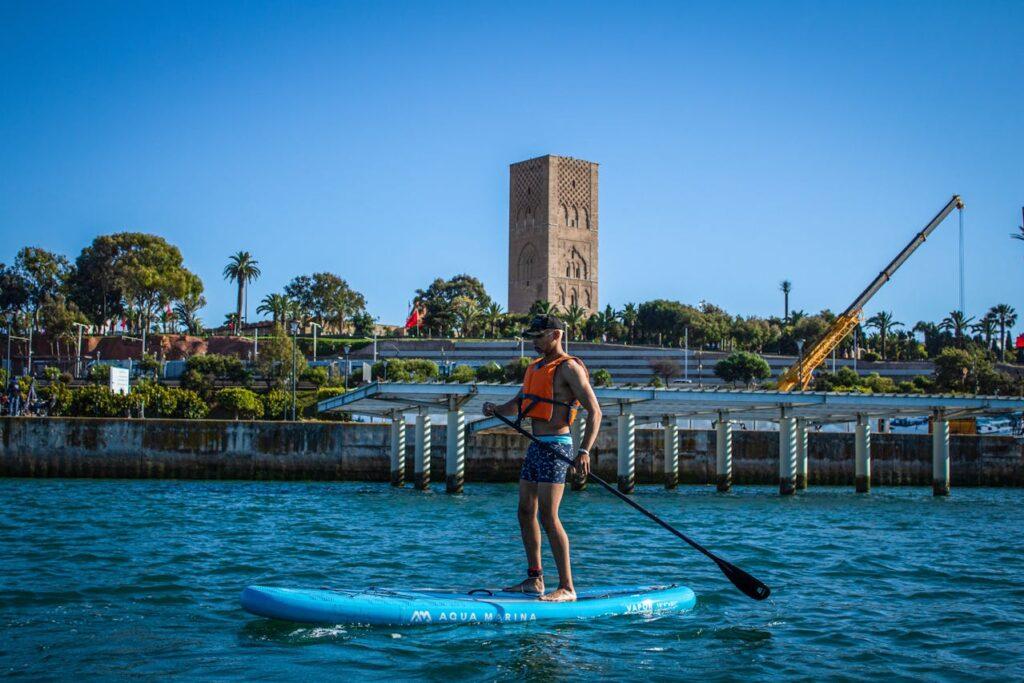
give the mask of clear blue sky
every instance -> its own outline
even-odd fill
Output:
[[[27,243],[75,256],[96,234],[130,229],[158,233],[179,246],[207,287],[206,324],[219,324],[233,305],[233,289],[220,275],[229,253],[251,250],[264,270],[250,297],[250,306],[300,273],[336,271],[366,295],[370,312],[387,323],[401,323],[413,291],[437,277],[466,272],[481,277],[496,300],[506,303],[508,163],[550,152],[600,162],[601,304],[663,298],[710,301],[742,315],[781,313],[780,279],[793,280],[793,308],[841,310],[955,191],[967,200],[967,309],[973,316],[1002,301],[1024,313],[1024,243],[1012,241],[1024,199],[1024,2],[919,3],[398,3],[40,3],[0,2],[0,260],[8,262]],[[866,309],[890,309],[905,323],[939,318],[957,306],[955,214]]]

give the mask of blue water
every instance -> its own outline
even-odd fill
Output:
[[[868,679],[1020,679],[1024,673],[1024,490],[958,489],[947,499],[934,499],[928,490],[879,488],[865,496],[845,488],[821,488],[784,500],[767,487],[745,487],[723,497],[706,488],[640,488],[636,498],[774,588],[768,603],[751,602],[730,586],[713,564],[600,489],[567,495],[562,514],[572,538],[577,584],[686,583],[698,593],[698,607],[690,614],[657,618],[629,617],[556,625],[528,624],[403,628],[311,627],[253,618],[238,607],[239,592],[249,583],[303,586],[492,586],[520,578],[524,570],[515,518],[515,488],[510,485],[469,485],[464,496],[397,490],[378,484],[56,480],[0,480],[0,624],[0,671],[39,679],[165,676],[181,679],[307,679],[324,676],[369,679],[599,679]]]

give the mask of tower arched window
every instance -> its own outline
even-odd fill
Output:
[[[521,251],[517,263],[517,274],[518,280],[528,285],[534,277],[534,270],[536,259],[536,250],[532,244],[526,244]]]
[[[583,219],[584,223],[583,224],[586,229],[589,230],[591,229],[590,219],[589,215],[589,211],[584,206],[583,211]]]
[[[569,226],[569,210],[567,206],[563,203],[561,205],[563,225]]]
[[[570,306],[578,306],[578,291],[573,287],[570,294]]]
[[[572,207],[571,222],[571,227],[579,227],[579,213],[578,209],[575,205]]]

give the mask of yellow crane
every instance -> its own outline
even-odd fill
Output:
[[[812,380],[813,372],[857,325],[865,305],[892,276],[896,271],[954,209],[962,210],[964,205],[960,195],[954,195],[938,214],[927,224],[872,282],[842,314],[838,316],[820,340],[804,355],[781,375],[778,384],[779,391],[792,391],[795,387],[805,391]]]

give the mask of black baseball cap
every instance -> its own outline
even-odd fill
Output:
[[[522,332],[522,336],[527,337],[535,337],[539,336],[546,331],[554,329],[565,331],[566,327],[564,321],[553,315],[537,315],[532,319],[528,328]]]

